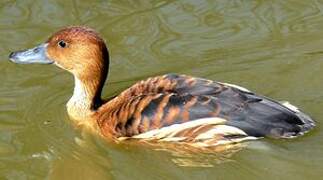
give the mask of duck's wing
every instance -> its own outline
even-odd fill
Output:
[[[112,126],[116,136],[121,137],[145,138],[188,141],[190,140],[207,139],[211,141],[218,139],[242,139],[256,137],[260,137],[289,138],[301,135],[314,127],[314,121],[295,107],[290,105],[284,105],[264,97],[255,95],[255,94],[242,88],[201,79],[197,79],[195,85],[189,86],[184,83],[191,83],[187,80],[177,84],[170,93],[144,94],[130,97],[112,110],[102,114],[98,123],[103,133],[110,131]]]
[[[245,88],[239,86],[226,83],[221,83],[206,79],[189,76],[185,75],[171,74],[166,74],[166,75],[154,77],[139,82],[135,84],[120,94],[119,97],[128,98],[140,95],[147,94],[158,94],[160,93],[165,94],[174,93],[180,95],[190,94],[193,95],[204,95],[215,96],[227,90],[232,88],[237,89],[244,92],[251,92]]]

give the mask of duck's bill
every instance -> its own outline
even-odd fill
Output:
[[[40,44],[40,45],[30,49],[14,52],[12,52],[9,56],[9,58],[12,62],[22,64],[30,64],[34,63],[43,64],[50,64],[54,62],[55,61],[50,60],[46,54],[47,46],[49,44],[45,43],[44,44]]]

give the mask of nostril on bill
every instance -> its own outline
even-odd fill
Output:
[[[34,53],[38,53],[40,51],[39,48],[34,48],[33,51]]]

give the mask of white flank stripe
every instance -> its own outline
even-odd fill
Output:
[[[211,118],[204,118],[195,120],[180,124],[176,124],[161,128],[149,131],[148,132],[133,136],[128,138],[120,137],[119,140],[124,140],[134,138],[134,139],[149,140],[156,140],[162,142],[185,142],[186,139],[191,137],[181,136],[174,136],[178,133],[185,130],[206,125],[213,125],[213,128],[196,136],[194,139],[189,139],[188,144],[195,147],[208,147],[220,145],[224,145],[234,143],[236,143],[248,140],[254,140],[258,138],[249,136],[245,132],[238,128],[232,126],[224,125],[227,120],[220,118],[213,117]],[[241,135],[244,137],[224,137],[229,135]],[[214,141],[217,137],[218,134],[222,138],[217,141]]]
[[[161,141],[167,142],[176,141],[182,141],[186,139],[188,137],[167,137],[160,140]]]
[[[130,138],[147,139],[160,139],[168,137],[169,138],[176,134],[177,133],[183,130],[199,126],[204,125],[215,125],[222,124],[226,122],[226,120],[221,118],[201,118],[203,119],[199,119],[187,122],[186,123],[176,124],[166,127],[149,131],[148,132],[133,136]]]
[[[247,134],[243,131],[242,130],[232,126],[222,125],[215,125],[214,128],[207,131],[197,136],[195,139],[198,140],[212,139],[213,138],[217,135],[242,135],[247,136]]]

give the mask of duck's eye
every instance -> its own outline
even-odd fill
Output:
[[[65,48],[67,44],[66,43],[66,42],[62,40],[58,42],[58,44],[61,48]]]

